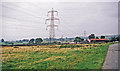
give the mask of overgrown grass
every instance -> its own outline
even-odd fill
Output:
[[[109,45],[110,44],[89,44],[83,45],[85,44],[82,44],[78,45],[65,45],[57,46],[53,46],[54,48],[49,47],[51,46],[35,46],[21,47],[17,48],[9,47],[3,47],[2,50],[2,68],[5,69],[101,69],[105,59]]]

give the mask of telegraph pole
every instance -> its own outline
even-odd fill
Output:
[[[57,20],[59,21],[59,18],[57,18],[56,19],[55,14],[58,15],[58,11],[55,11],[52,7],[52,10],[50,12],[49,10],[47,16],[50,17],[45,20],[45,24],[48,22],[46,21],[50,21],[50,22],[49,26],[48,24],[46,29],[47,31],[48,27],[50,28],[49,31],[49,36],[50,42],[52,41],[50,40],[55,38],[55,27],[59,28],[58,27],[58,25],[54,24],[54,21]]]

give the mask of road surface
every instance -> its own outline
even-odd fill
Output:
[[[102,67],[103,70],[108,69],[113,69],[111,70],[115,69],[113,70],[119,69],[120,69],[119,65],[120,67],[118,59],[119,58],[120,59],[119,57],[120,57],[120,56],[119,52],[120,54],[120,44],[112,44],[114,45],[110,45],[108,50],[107,55],[105,61],[103,65],[103,69]],[[120,71],[120,70],[116,70],[119,71]],[[118,53],[119,55],[118,57]]]

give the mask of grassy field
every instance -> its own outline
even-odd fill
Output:
[[[49,46],[51,45],[31,46],[19,46],[19,48],[9,47],[5,47],[5,45],[2,49],[2,68],[5,69],[101,69],[105,59],[109,45],[110,44],[78,44],[74,45],[70,44],[68,45],[55,45]]]

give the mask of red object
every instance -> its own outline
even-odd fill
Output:
[[[90,42],[95,41],[110,41],[107,39],[90,39]]]

